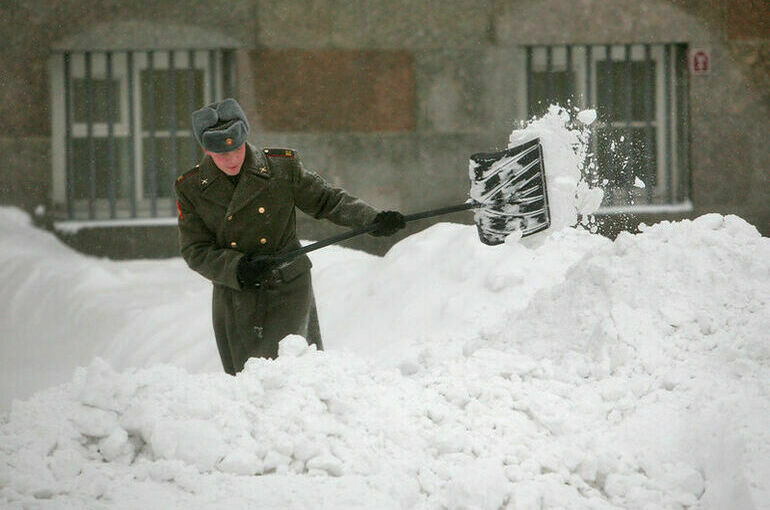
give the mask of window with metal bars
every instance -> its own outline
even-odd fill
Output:
[[[54,55],[51,66],[53,127],[52,148],[54,172],[53,193],[59,216],[71,220],[91,220],[170,217],[176,215],[173,188],[176,177],[193,166],[201,158],[201,151],[191,132],[191,112],[203,105],[234,94],[234,68],[231,50],[189,50],[94,51],[62,52]]]
[[[605,197],[602,207],[605,212],[632,210],[689,203],[688,118],[687,96],[688,90],[686,46],[681,44],[626,44],[618,45],[526,46],[527,100],[527,113],[529,117],[543,114],[550,104],[583,108],[596,108],[598,116],[592,127],[592,153],[597,166],[596,175],[589,176],[605,189]]]

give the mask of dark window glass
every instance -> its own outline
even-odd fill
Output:
[[[633,61],[628,64],[624,61],[598,61],[596,65],[597,103],[604,118],[609,121],[615,122],[655,120],[655,62]],[[630,87],[630,110],[631,118],[627,119],[628,94]],[[646,94],[647,74],[649,72],[651,89]],[[645,107],[646,95],[650,102],[649,106]]]
[[[91,86],[91,118],[92,122],[118,122],[120,119],[119,80],[91,79]],[[76,78],[73,82],[73,114],[75,122],[88,122],[88,95],[87,80]]]
[[[191,121],[190,104],[196,108],[203,104],[204,71],[200,70],[179,69],[171,72],[167,69],[157,69],[153,70],[142,70],[141,75],[142,103],[142,130],[149,130],[154,119],[154,130],[170,130],[172,123],[172,108],[174,112],[175,126],[177,130],[189,130]],[[175,99],[172,103],[172,83]],[[149,96],[152,91],[153,97]]]
[[[626,199],[621,201],[614,190],[626,190],[626,192],[633,192],[639,189],[643,189],[645,194],[650,193],[657,184],[657,154],[656,150],[657,138],[655,129],[615,127],[617,128],[604,127],[596,130],[597,151],[596,158],[598,167],[601,171],[601,177],[608,181],[603,187],[608,191],[604,205],[614,205],[619,199],[621,203],[627,203]],[[637,176],[644,184],[646,188],[637,188],[635,184]]]
[[[88,199],[90,195],[90,152],[88,138],[74,138],[73,143],[74,169],[73,175],[74,199]],[[112,176],[116,199],[130,197],[129,156],[129,144],[125,138],[114,138],[113,141],[115,153],[114,158],[115,164]],[[94,146],[96,198],[109,198],[110,175],[109,156],[109,143],[107,138],[98,137],[93,139]]]
[[[550,96],[548,90],[548,73],[544,71],[533,71],[531,82],[532,90],[531,101],[529,107],[529,116],[539,116],[545,113],[549,105],[557,103],[565,107],[574,94],[574,81],[575,77],[574,72],[560,71],[551,71]]]
[[[168,197],[173,196],[173,187],[176,176],[188,170],[195,164],[190,162],[190,149],[188,137],[176,137],[175,150],[175,157],[172,151],[172,139],[168,137],[155,137],[154,142],[154,166],[153,163],[152,143],[149,137],[143,137],[144,167],[143,186],[145,198],[151,198],[151,184],[154,172],[156,182],[156,197]]]

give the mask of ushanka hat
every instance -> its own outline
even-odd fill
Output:
[[[194,135],[201,146],[209,152],[220,153],[228,152],[236,149],[246,142],[249,131],[249,125],[245,115],[239,103],[234,98],[228,98],[204,107],[192,113],[192,127]]]

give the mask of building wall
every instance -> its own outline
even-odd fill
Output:
[[[51,211],[51,119],[47,61],[56,44],[93,45],[124,41],[175,46],[206,37],[220,37],[237,44],[238,96],[253,124],[251,142],[261,146],[289,146],[299,150],[307,166],[378,207],[414,211],[463,201],[467,192],[466,164],[470,153],[505,146],[509,132],[523,116],[523,44],[685,43],[712,51],[712,73],[690,78],[691,213],[608,218],[606,228],[611,233],[620,224],[632,229],[637,222],[696,215],[710,211],[739,214],[770,234],[770,150],[766,141],[770,103],[770,6],[755,0],[647,0],[433,0],[414,1],[270,0],[186,3],[142,0],[54,2],[34,0],[0,4],[0,26],[4,35],[0,49],[0,114],[5,120],[0,142],[5,161],[0,189],[0,203],[17,205],[31,211],[41,204]],[[174,255],[175,232],[173,227],[151,227],[152,232],[111,228],[65,237],[83,251],[117,257]],[[300,218],[301,235],[317,239],[339,231],[335,226]],[[350,244],[382,254],[393,241],[365,237]],[[469,222],[469,215],[458,214],[446,219]],[[426,221],[409,227],[407,234],[430,224]]]

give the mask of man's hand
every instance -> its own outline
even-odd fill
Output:
[[[392,235],[399,230],[404,228],[406,224],[404,217],[399,211],[383,211],[376,215],[373,223],[379,225],[377,229],[371,232],[371,235],[376,236],[388,236]]]
[[[268,256],[250,255],[246,255],[240,259],[236,270],[239,282],[245,287],[258,287],[264,280],[268,272],[272,269],[276,262],[273,257]]]

